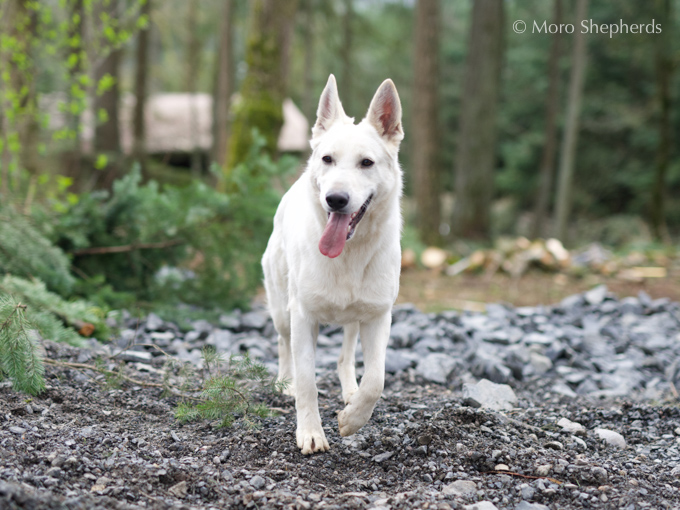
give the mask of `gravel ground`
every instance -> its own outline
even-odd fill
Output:
[[[385,390],[369,424],[352,437],[340,438],[335,414],[342,409],[339,384],[334,369],[341,338],[337,328],[323,328],[317,354],[320,407],[331,451],[303,457],[294,443],[295,418],[293,400],[283,396],[268,397],[268,404],[281,410],[279,416],[263,420],[260,429],[250,430],[240,425],[222,430],[207,422],[180,424],[172,416],[177,397],[163,395],[161,389],[126,382],[118,390],[104,384],[103,377],[89,370],[47,365],[48,391],[33,400],[15,392],[5,382],[0,391],[0,508],[120,509],[135,508],[464,508],[469,509],[680,508],[680,415],[676,388],[680,382],[680,314],[677,302],[649,299],[646,295],[618,300],[601,286],[552,306],[515,308],[489,304],[486,314],[455,313],[423,314],[408,305],[395,308]],[[276,364],[272,325],[264,311],[224,315],[217,327],[198,320],[188,332],[152,314],[142,322],[124,317],[119,337],[110,345],[81,350],[45,341],[49,359],[90,364],[98,354],[116,354],[125,361],[126,374],[145,383],[162,381],[164,356],[159,350],[137,344],[153,343],[172,355],[200,366],[200,348],[211,344],[222,352],[241,353],[247,350],[274,370]]]

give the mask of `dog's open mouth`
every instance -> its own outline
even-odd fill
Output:
[[[343,214],[335,212],[328,214],[328,221],[321,237],[319,244],[319,249],[322,254],[330,258],[334,258],[340,255],[346,242],[353,237],[356,227],[363,217],[374,195],[370,195],[368,198],[357,211],[351,214]]]

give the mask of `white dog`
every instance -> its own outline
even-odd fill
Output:
[[[402,175],[397,156],[403,135],[400,102],[394,83],[389,79],[382,83],[371,102],[366,118],[357,125],[345,113],[339,100],[335,78],[331,75],[321,96],[311,140],[312,153],[305,171],[282,199],[274,219],[274,229],[262,261],[270,311],[279,336],[279,380],[289,382],[288,393],[296,398],[298,447],[306,454],[329,449],[319,414],[315,376],[315,354],[319,323],[344,325],[344,340],[337,367],[346,408],[338,415],[340,435],[345,436],[355,433],[369,420],[384,387],[385,355],[390,331],[392,306],[398,294],[401,256],[400,248]],[[359,387],[356,380],[354,355],[359,334],[363,348],[365,372]]]

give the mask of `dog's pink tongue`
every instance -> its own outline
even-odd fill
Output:
[[[322,254],[330,258],[334,258],[340,255],[345,245],[348,229],[351,219],[351,215],[347,214],[331,213],[326,226],[322,234],[319,244],[319,249]]]

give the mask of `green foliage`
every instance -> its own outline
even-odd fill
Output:
[[[272,182],[286,175],[297,163],[296,158],[284,157],[275,162],[262,151],[266,141],[254,132],[254,143],[245,162],[234,168],[229,181],[230,193],[224,194],[197,180],[185,187],[166,186],[162,188],[153,180],[143,185],[138,167],[134,167],[130,173],[114,183],[112,193],[96,192],[82,195],[77,203],[70,204],[64,214],[58,216],[53,236],[66,251],[75,252],[74,264],[80,273],[99,278],[97,284],[107,283],[106,295],[117,298],[134,295],[138,301],[194,304],[206,308],[217,306],[224,308],[235,306],[246,307],[261,278],[260,259],[272,229],[272,218],[281,195],[273,189]],[[123,251],[93,254],[77,254],[87,248],[125,247]]]
[[[108,340],[110,332],[105,320],[106,311],[82,300],[76,300],[68,301],[56,294],[48,291],[41,280],[29,280],[7,275],[0,281],[0,291],[18,297],[25,303],[30,304],[29,318],[36,325],[42,336],[54,341],[68,343],[74,345],[82,345],[82,338],[77,331],[81,331],[88,336],[93,335],[101,340]],[[64,328],[63,323],[69,326]]]
[[[257,426],[254,417],[264,418],[272,415],[272,411],[263,404],[254,402],[254,392],[265,393],[271,393],[281,390],[284,386],[271,377],[264,366],[250,359],[248,355],[241,357],[231,356],[228,361],[228,369],[226,374],[220,374],[219,370],[225,360],[211,348],[204,348],[203,353],[204,363],[210,374],[204,385],[201,395],[202,401],[198,403],[183,402],[176,409],[176,418],[181,421],[192,421],[200,419],[219,420],[221,427],[229,427],[238,419],[243,420],[247,426]]]
[[[125,9],[116,16],[110,16],[107,11],[111,0],[84,0],[79,7],[77,2],[60,0],[53,2],[27,1],[3,2],[0,14],[0,111],[4,119],[0,137],[0,153],[6,152],[0,160],[0,179],[5,179],[0,190],[17,195],[29,181],[24,172],[37,173],[33,158],[36,151],[42,152],[35,136],[39,127],[46,127],[50,121],[50,116],[39,106],[38,95],[42,92],[63,91],[63,98],[58,104],[59,113],[68,119],[65,126],[51,133],[54,141],[69,141],[72,145],[78,141],[78,123],[73,120],[85,111],[89,98],[111,86],[111,77],[107,75],[97,82],[91,78],[94,65],[113,50],[119,48],[129,40],[136,30],[148,25],[148,17],[139,15],[140,8],[147,0],[126,1]],[[89,27],[86,41],[81,36],[83,25]]]
[[[0,294],[0,377],[6,376],[12,381],[14,388],[20,391],[36,395],[45,389],[44,370],[40,348],[35,338],[33,327],[26,316],[26,305],[19,302],[12,297]]]
[[[36,228],[29,218],[16,212],[10,207],[0,208],[0,273],[10,273],[17,276],[38,278],[46,284],[48,288],[62,294],[67,294],[72,290],[74,279],[70,272],[70,262],[62,250],[52,244],[48,238]]]

